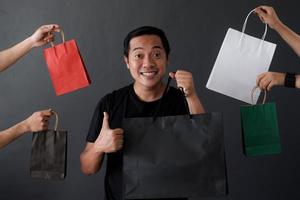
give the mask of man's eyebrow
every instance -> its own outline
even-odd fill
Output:
[[[153,46],[152,49],[163,49],[161,46],[157,45],[155,46]],[[132,50],[133,51],[144,49],[143,47],[137,47]]]
[[[158,46],[153,46],[152,49],[154,49],[158,48],[159,49],[164,49],[162,47],[157,45]]]
[[[144,49],[141,47],[137,47],[132,50],[133,51],[141,49]]]

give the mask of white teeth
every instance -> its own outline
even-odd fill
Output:
[[[141,75],[148,76],[152,76],[158,73],[156,72],[140,72]]]

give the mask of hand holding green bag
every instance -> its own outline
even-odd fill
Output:
[[[266,90],[265,92],[263,102],[262,104],[250,105],[241,106],[240,110],[243,136],[244,148],[244,153],[248,156],[255,156],[262,155],[277,154],[281,152],[281,146],[280,141],[279,130],[277,120],[277,116],[276,107],[275,103],[265,103],[266,97]],[[253,93],[257,87],[252,90],[251,96],[253,100]]]

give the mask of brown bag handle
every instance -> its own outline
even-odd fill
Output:
[[[254,105],[254,101],[253,96],[254,91],[260,87],[256,86],[252,89],[251,94],[252,105]],[[262,104],[264,104],[266,100],[266,95],[267,91],[266,90],[262,90],[264,91],[264,96]]]
[[[62,39],[62,42],[65,43],[65,36],[63,30],[60,30],[61,35]],[[52,40],[51,43],[50,43],[52,47],[54,47],[54,43]],[[54,31],[49,31],[48,34],[49,35]]]
[[[52,110],[51,111],[55,116],[55,120],[54,131],[57,131],[58,127],[59,121],[58,113]]]

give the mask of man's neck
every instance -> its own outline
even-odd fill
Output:
[[[134,90],[139,99],[146,102],[151,102],[157,100],[161,98],[165,89],[165,86],[162,82],[156,86],[149,88],[141,86],[137,86],[135,82],[134,86]]]

